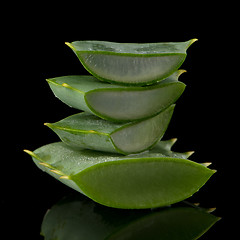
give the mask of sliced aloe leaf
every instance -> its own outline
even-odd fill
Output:
[[[68,105],[77,109],[85,111],[96,115],[104,119],[114,121],[132,121],[147,118],[157,114],[175,102],[182,94],[185,88],[185,84],[178,81],[179,75],[185,71],[183,70],[179,70],[166,79],[159,83],[148,87],[128,87],[100,82],[95,78],[91,76],[67,76],[48,79],[49,85],[56,97]]]
[[[115,123],[107,121],[88,113],[81,113],[73,115],[55,123],[44,123],[49,127],[59,136],[62,141],[69,145],[74,147],[90,149],[109,152],[121,153],[126,155],[134,153],[142,152],[150,148],[156,144],[164,134],[167,128],[173,113],[174,105],[171,106],[154,117],[145,120],[126,123]]]
[[[191,207],[187,204],[182,203],[174,206],[152,210],[131,210],[133,211],[111,208],[107,208],[92,201],[80,195],[76,196],[70,196],[66,197],[53,206],[47,212],[43,220],[41,228],[41,233],[45,238],[45,240],[51,240],[56,239],[60,240],[79,239],[97,240],[112,239],[139,240],[144,239],[179,240],[190,240],[197,239],[201,236],[220,219],[214,215],[210,214],[203,210],[195,207]]]
[[[186,57],[186,51],[190,45],[198,39],[192,39],[185,42],[148,43],[143,44],[129,43],[119,43],[99,41],[77,41],[70,43],[66,43],[74,52],[76,54],[80,61],[86,69],[88,71],[97,78],[104,81],[115,82],[122,84],[143,85],[152,83],[163,79],[169,76],[180,67]]]
[[[33,152],[24,150],[33,157],[33,160],[38,167],[68,186],[82,193],[97,202],[104,205],[117,208],[133,209],[150,208],[164,206],[181,201],[189,197],[201,188],[213,174],[215,171],[209,169],[205,166],[183,158],[178,158],[168,157],[160,153],[147,153],[124,156],[117,154],[100,152],[86,149],[82,150],[75,150],[62,142],[58,142],[43,146]]]

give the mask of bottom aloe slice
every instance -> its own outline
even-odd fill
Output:
[[[190,240],[197,239],[201,236],[221,218],[219,218],[209,213],[207,209],[200,208],[191,206],[187,203],[181,203],[170,207],[151,210],[126,210],[110,208],[97,204],[83,196],[77,195],[66,197],[53,206],[47,212],[43,220],[41,228],[41,233],[45,238],[45,240],[51,240],[55,239],[62,240],[84,239],[91,240],[102,240],[106,239],[110,240],[132,240],[136,239],[141,240],[152,239],[171,240]]]
[[[116,152],[124,154],[138,153],[146,150],[153,146],[162,137],[166,130],[170,121],[175,105],[173,105],[168,108],[156,116],[145,120],[126,123],[114,123],[98,118],[98,117],[88,113],[81,113],[73,115],[55,123],[47,123],[45,124],[58,134],[62,141],[72,146],[77,147],[109,152]]]
[[[106,153],[90,150],[75,150],[68,146],[62,142],[58,142],[43,146],[33,152],[26,150],[24,151],[32,156],[34,161],[38,167],[68,186],[87,196],[93,200],[103,205],[116,208],[133,209],[150,208],[164,206],[181,201],[189,197],[201,188],[212,175],[215,171],[209,169],[204,165],[182,158],[171,157],[171,150],[167,149],[169,156],[166,156],[160,153],[155,153],[150,151],[145,153],[126,156],[110,153]],[[160,141],[157,145],[161,145]],[[185,154],[186,157],[190,154]]]

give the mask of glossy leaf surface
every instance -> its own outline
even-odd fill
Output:
[[[185,88],[185,84],[178,81],[179,75],[185,71],[183,70],[179,70],[166,79],[159,83],[148,87],[128,87],[100,82],[95,78],[91,76],[67,76],[48,79],[49,85],[56,97],[71,107],[91,113],[104,119],[119,122],[138,120],[154,116],[175,102],[182,94]]]
[[[82,193],[97,202],[110,207],[131,209],[150,208],[169,205],[180,201],[189,197],[201,188],[212,175],[215,171],[209,169],[205,166],[186,159],[166,156],[161,153],[149,152],[125,156],[111,153],[106,153],[89,150],[74,150],[61,142],[46,145],[38,149],[33,152],[26,150],[25,151],[32,156],[34,161],[38,167],[70,187]],[[170,151],[169,148],[165,151]]]
[[[54,239],[63,240],[77,239],[100,240],[108,239],[115,240],[119,239],[132,240],[136,239],[141,240],[152,239],[171,240],[190,240],[197,239],[219,220],[219,218],[209,213],[205,210],[191,206],[185,203],[178,204],[167,208],[162,208],[151,210],[131,210],[133,211],[118,209],[108,208],[98,204],[83,196],[70,196],[63,199],[52,207],[46,214],[42,223],[41,233],[45,238],[45,240],[52,240]]]
[[[127,155],[129,154],[142,152],[152,147],[161,139],[165,132],[171,119],[174,108],[174,104],[156,116],[145,120],[126,123],[114,123],[99,118],[91,114],[85,113],[81,113],[70,116],[56,123],[47,123],[45,124],[53,130],[60,137],[62,141],[71,146],[81,148],[91,149],[100,151],[120,153]]]
[[[184,42],[147,43],[143,44],[131,43],[119,43],[99,41],[77,41],[70,43],[66,43],[75,53],[85,68],[93,75],[97,78],[104,81],[115,82],[121,84],[142,85],[151,84],[154,82],[159,81],[169,76],[180,67],[186,57],[186,51],[191,44],[197,40],[192,38],[191,40]]]

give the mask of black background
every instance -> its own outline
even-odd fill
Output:
[[[74,74],[88,74],[71,50],[63,43],[78,40],[100,40],[122,42],[140,42],[184,41],[194,38],[200,39],[189,48],[187,57],[181,68],[188,70],[180,78],[187,86],[185,91],[177,103],[173,118],[163,139],[175,137],[179,139],[173,148],[177,151],[195,150],[191,159],[197,162],[212,162],[212,168],[217,170],[207,184],[188,201],[198,202],[205,207],[216,207],[215,215],[223,218],[200,239],[215,239],[224,235],[229,239],[233,239],[238,205],[237,201],[239,186],[238,176],[235,172],[238,159],[236,138],[238,129],[235,121],[238,110],[234,92],[238,87],[235,56],[239,36],[234,36],[234,17],[226,6],[197,6],[182,5],[174,9],[146,4],[140,8],[131,8],[116,2],[109,9],[105,6],[95,6],[95,13],[92,6],[65,5],[62,11],[55,7],[45,6],[30,7],[29,11],[9,11],[15,20],[6,27],[1,50],[6,53],[4,70],[8,73],[3,76],[1,88],[2,96],[2,108],[5,114],[1,117],[3,138],[1,180],[2,190],[1,205],[4,222],[4,229],[8,234],[8,239],[14,239],[14,235],[21,236],[25,239],[41,239],[39,235],[41,222],[46,210],[63,197],[73,191],[55,180],[35,167],[28,155],[24,153],[23,149],[33,150],[47,143],[58,141],[58,137],[50,130],[43,125],[44,122],[52,122],[57,121],[78,111],[67,106],[54,97],[45,79],[58,76]]]

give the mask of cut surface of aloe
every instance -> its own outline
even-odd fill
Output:
[[[53,206],[47,212],[44,217],[41,228],[41,233],[45,240],[51,240],[55,239],[62,240],[84,239],[91,240],[137,240],[154,240],[158,239],[165,240],[190,240],[197,239],[201,236],[220,219],[212,214],[208,213],[207,210],[193,207],[186,203],[180,203],[170,207],[154,209],[140,210],[128,210],[109,208],[100,205],[81,195],[75,195],[66,197]]]
[[[150,148],[156,144],[164,134],[167,128],[172,116],[174,108],[174,105],[171,106],[154,117],[145,120],[126,123],[115,123],[107,121],[88,113],[81,113],[70,116],[56,123],[47,123],[45,124],[53,130],[60,137],[62,141],[71,146],[81,148],[91,149],[101,151],[121,153],[125,155],[144,151]]]
[[[161,82],[152,86],[142,87],[128,87],[100,82],[92,76],[68,76],[53,78],[47,80],[51,89],[55,95],[55,96],[68,105],[77,109],[91,113],[107,120],[116,121],[132,121],[147,118],[157,114],[175,102],[182,94],[185,88],[185,84],[178,81],[179,75],[185,71],[183,70],[178,70],[169,77]]]
[[[148,208],[164,206],[181,201],[189,197],[201,188],[212,175],[215,171],[209,169],[204,165],[182,158],[177,158],[163,155],[162,153],[147,152],[140,154],[135,154],[126,156],[110,153],[106,153],[90,150],[75,150],[62,142],[58,142],[43,146],[33,152],[26,150],[24,151],[32,156],[33,160],[39,168],[51,175],[68,186],[82,193],[97,202],[104,205],[117,208],[134,209]],[[157,145],[161,144],[161,140]]]
[[[121,43],[98,41],[77,41],[70,43],[66,43],[75,53],[87,71],[99,79],[104,81],[115,82],[122,84],[143,85],[152,83],[163,79],[169,76],[181,66],[186,57],[186,51],[190,45],[198,39],[191,39],[191,40],[184,42],[145,43],[141,44],[135,43]]]

